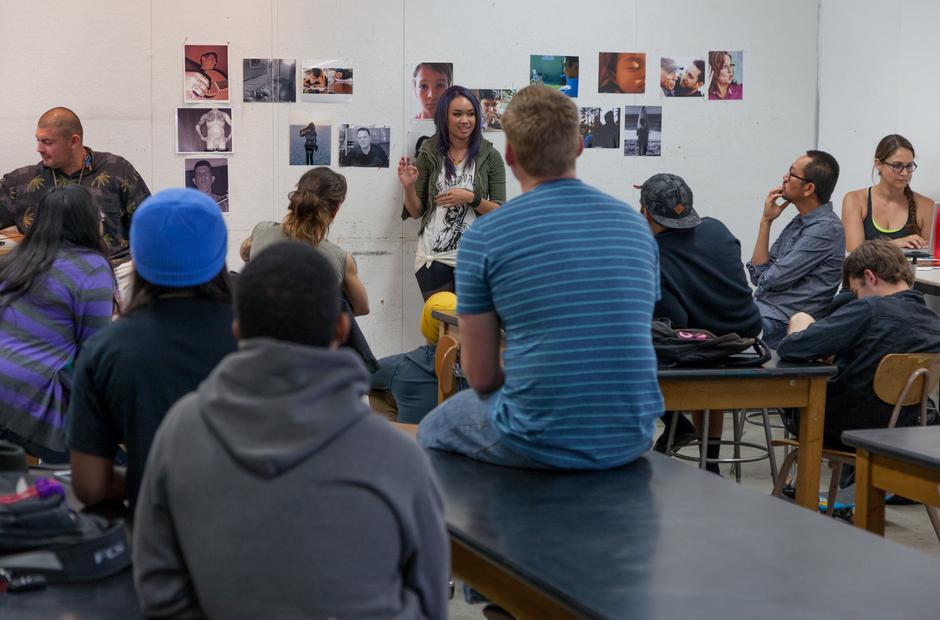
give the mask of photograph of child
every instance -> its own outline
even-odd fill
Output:
[[[247,59],[243,60],[243,102],[296,102],[296,61],[292,59]]]
[[[184,45],[184,102],[230,102],[228,78],[228,45]]]
[[[351,101],[354,88],[353,71],[348,60],[332,59],[334,60],[305,60],[302,64],[302,79],[301,100],[305,102],[346,102]]]
[[[328,119],[320,122],[315,119],[305,124],[289,124],[289,165],[325,166],[329,166],[331,162],[331,126]]]
[[[620,148],[620,107],[605,109],[598,107],[581,107],[580,112],[580,129],[585,148]]]
[[[415,67],[412,73],[411,89],[414,97],[415,110],[414,119],[433,119],[438,100],[445,90],[453,84],[453,64],[448,62],[420,62]]]
[[[530,55],[530,83],[541,84],[557,89],[564,94],[573,98],[578,96],[579,68],[579,56],[564,56]]]
[[[177,108],[176,114],[177,134],[177,153],[195,153],[218,152],[230,153],[234,151],[234,128],[232,123],[231,108],[190,108]]]
[[[599,52],[598,89],[598,93],[615,93],[640,94],[645,92],[646,62],[646,53]]]
[[[228,160],[224,158],[207,158],[203,159],[185,159],[185,187],[196,189],[210,196],[219,206],[221,211],[225,213],[229,212],[228,171]]]
[[[662,57],[661,62],[661,88],[665,97],[702,97],[706,74],[705,59]]]
[[[624,156],[661,156],[662,127],[662,106],[625,106],[623,119],[624,131]]]
[[[712,51],[708,52],[709,70],[709,82],[707,90],[709,100],[743,100],[743,51],[721,51]]]
[[[483,131],[502,131],[501,119],[505,108],[515,91],[508,89],[470,89],[480,102],[482,114],[482,127]]]
[[[344,124],[339,127],[339,166],[344,167],[365,167],[388,168],[389,164],[390,127],[359,126]]]

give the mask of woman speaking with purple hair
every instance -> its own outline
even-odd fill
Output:
[[[399,161],[398,175],[404,190],[404,207],[401,219],[411,218],[421,219],[415,263],[417,281],[425,301],[435,292],[446,291],[454,292],[454,270],[460,238],[476,218],[496,208],[505,201],[505,169],[502,157],[489,141],[482,138],[481,109],[477,98],[466,88],[455,85],[447,89],[438,102],[434,117],[436,133],[422,144],[415,160],[405,156]]]

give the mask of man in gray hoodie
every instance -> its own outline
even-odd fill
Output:
[[[291,618],[444,618],[447,612],[448,548],[441,500],[424,454],[413,440],[370,412],[361,397],[369,390],[369,376],[356,354],[337,345],[345,339],[349,323],[339,306],[340,292],[330,265],[312,248],[298,243],[282,243],[267,249],[246,267],[240,279],[233,330],[240,343],[238,351],[227,356],[195,392],[183,397],[168,413],[154,439],[139,496],[134,533],[134,577],[141,605],[147,617]]]

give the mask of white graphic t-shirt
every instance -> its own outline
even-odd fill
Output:
[[[461,236],[477,218],[477,212],[466,204],[452,207],[434,207],[434,213],[418,239],[415,266],[416,271],[425,265],[429,265],[434,260],[452,267],[456,266],[457,250]],[[436,187],[439,194],[454,188],[462,188],[473,192],[474,172],[474,163],[465,161],[455,167],[455,176],[448,181],[443,166],[437,180]]]

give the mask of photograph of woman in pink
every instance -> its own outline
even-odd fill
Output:
[[[743,52],[710,51],[708,57],[710,68],[710,82],[708,88],[708,100],[743,100]],[[735,74],[737,68],[737,80]]]

